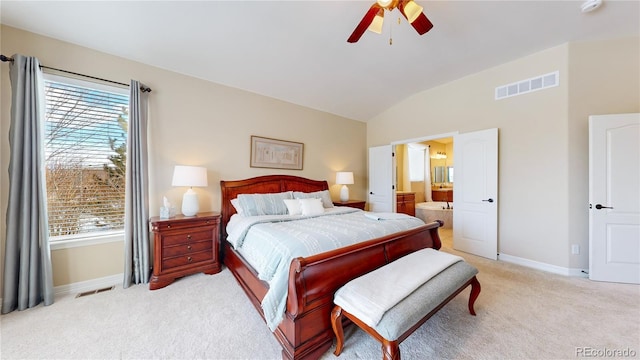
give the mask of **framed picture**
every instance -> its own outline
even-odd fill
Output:
[[[299,170],[303,170],[303,158],[304,144],[302,143],[267,138],[251,135],[251,154],[250,167],[269,168]]]

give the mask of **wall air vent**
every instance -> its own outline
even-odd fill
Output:
[[[501,86],[497,87],[495,90],[495,99],[498,100],[531,92],[541,90],[547,88],[554,87],[559,85],[559,70],[554,72],[550,73],[524,80]]]

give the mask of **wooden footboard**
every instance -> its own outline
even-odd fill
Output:
[[[417,228],[306,258],[297,258],[291,264],[289,276],[289,288],[285,318],[278,328],[276,335],[283,346],[283,358],[296,359],[317,359],[331,347],[334,336],[330,322],[330,313],[333,306],[333,298],[335,291],[351,280],[380,267],[392,261],[417,250],[429,247],[439,249],[441,244],[438,232],[441,222],[435,222]]]
[[[288,295],[286,312],[283,320],[274,333],[283,348],[283,359],[317,359],[331,347],[334,336],[330,321],[330,314],[333,304],[333,298],[335,291],[352,279],[367,273],[411,252],[428,247],[439,249],[441,245],[438,229],[443,223],[435,222],[420,227],[306,258],[295,258],[290,266]],[[260,304],[267,290],[267,284],[259,279],[248,264],[226,243],[224,247],[224,262],[234,275],[259,313],[264,317]]]

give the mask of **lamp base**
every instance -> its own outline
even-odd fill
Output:
[[[182,214],[185,216],[195,216],[199,210],[199,205],[197,195],[191,188],[183,195],[182,208]]]
[[[347,186],[345,185],[343,185],[340,191],[340,200],[343,202],[345,202],[349,200],[349,190]]]

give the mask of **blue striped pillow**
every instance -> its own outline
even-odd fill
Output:
[[[292,199],[293,195],[291,191],[287,192],[263,194],[241,194],[237,197],[239,204],[243,211],[244,216],[273,215],[286,215],[288,211],[283,199]]]
[[[322,200],[323,206],[325,208],[333,208],[334,206],[330,194],[329,190],[324,190],[320,191],[312,192],[305,193],[296,191],[292,193],[295,199],[318,198]]]

